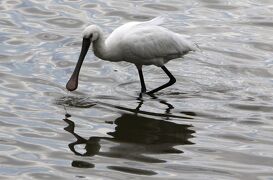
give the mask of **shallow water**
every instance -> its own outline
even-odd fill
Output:
[[[270,0],[253,1],[249,0],[234,1],[228,0],[171,1],[141,0],[128,1],[48,0],[1,0],[0,5],[0,99],[0,163],[0,179],[170,179],[273,179],[273,122],[272,90],[273,86],[273,20],[273,6]],[[101,26],[107,34],[120,25],[133,20],[147,20],[160,15],[167,15],[168,19],[164,26],[174,31],[184,34],[199,45],[202,51],[189,54],[182,59],[173,60],[166,65],[178,80],[176,84],[158,93],[153,97],[146,95],[139,99],[138,95],[140,88],[137,71],[134,66],[127,63],[112,63],[100,60],[90,52],[81,71],[79,90],[69,94],[65,89],[65,85],[73,70],[80,51],[81,33],[86,24],[96,24]],[[144,70],[147,85],[149,90],[166,82],[167,78],[159,67],[147,66]]]

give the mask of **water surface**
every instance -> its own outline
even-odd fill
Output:
[[[217,1],[205,0],[188,1],[168,0],[127,1],[48,0],[2,0],[0,4],[0,99],[0,179],[165,179],[273,179],[273,122],[272,91],[273,85],[273,25],[272,21],[273,13],[272,1],[266,0],[255,1],[249,0],[234,1],[230,0]],[[124,62],[112,63],[100,60],[91,53],[88,54],[81,72],[79,88],[76,92],[67,93],[65,85],[73,70],[80,51],[81,39],[81,32],[87,24],[98,24],[107,35],[115,28],[129,21],[144,21],[164,14],[169,19],[163,26],[184,35],[199,45],[202,51],[189,54],[182,59],[171,61],[166,65],[178,80],[176,84],[152,96],[146,95],[139,99],[140,84],[135,66]],[[154,66],[146,66],[144,70],[147,88],[152,89],[168,81],[161,69]]]

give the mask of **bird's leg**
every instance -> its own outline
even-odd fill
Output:
[[[142,66],[137,66],[138,71],[141,84],[141,93],[145,93],[146,92],[146,88],[144,79],[142,70]]]
[[[176,82],[176,79],[175,78],[169,71],[165,66],[163,66],[161,67],[163,71],[167,74],[170,79],[169,82],[155,89],[148,92],[148,94],[152,94],[161,90],[165,88],[170,86]]]

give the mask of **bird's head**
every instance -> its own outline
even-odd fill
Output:
[[[95,25],[91,25],[87,27],[86,27],[83,32],[83,36],[81,52],[77,63],[74,71],[66,85],[67,90],[72,91],[76,90],[78,86],[78,79],[81,67],[85,57],[89,49],[91,43],[98,40],[100,36],[102,33],[101,29],[97,26]]]
[[[96,41],[99,37],[102,31],[101,30],[98,26],[94,25],[89,25],[91,26],[86,27],[83,32],[82,34],[83,38],[89,39],[92,41],[90,42]]]

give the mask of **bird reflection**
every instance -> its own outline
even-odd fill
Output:
[[[156,119],[156,113],[152,113],[140,110],[144,101],[141,100],[139,104],[135,109],[131,109],[118,106],[114,107],[120,109],[126,112],[116,119],[112,121],[108,121],[107,123],[116,124],[115,129],[111,132],[106,133],[112,137],[104,137],[92,136],[88,138],[84,138],[75,132],[75,123],[71,120],[71,116],[67,114],[64,121],[69,125],[63,129],[72,134],[77,140],[68,145],[70,149],[75,155],[84,156],[91,156],[98,155],[106,157],[118,158],[131,160],[150,163],[163,163],[165,161],[154,156],[153,157],[149,156],[154,154],[175,153],[182,153],[184,152],[176,148],[177,145],[186,145],[193,144],[190,140],[193,136],[194,130],[191,129],[192,125],[177,124],[177,123],[165,120],[160,120],[163,118]],[[73,166],[79,167],[94,167],[94,164],[86,163],[77,161],[72,163]],[[167,118],[170,111],[174,107],[165,101],[161,103],[168,105],[165,114]],[[78,151],[76,146],[81,145],[85,146],[84,150]],[[107,147],[103,148],[102,147],[107,141]],[[182,117],[179,118],[189,118],[188,116]],[[195,115],[192,111],[191,116]],[[147,117],[139,114],[148,115]]]

